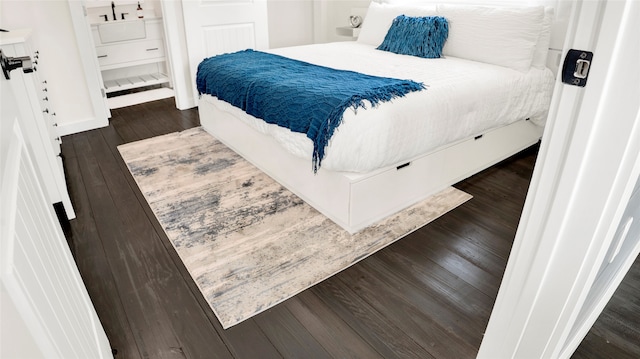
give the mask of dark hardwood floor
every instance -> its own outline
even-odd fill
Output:
[[[481,342],[506,264],[531,176],[537,148],[531,148],[458,184],[458,188],[472,194],[473,199],[434,222],[348,269],[259,315],[227,330],[223,329],[184,267],[140,192],[116,149],[118,145],[199,125],[197,110],[177,111],[172,98],[112,111],[113,116],[108,127],[64,137],[63,152],[71,196],[77,215],[71,222],[68,240],[85,283],[117,358],[474,358]],[[640,264],[637,262],[598,321],[576,352],[574,358],[640,358]]]

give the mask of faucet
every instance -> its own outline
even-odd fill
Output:
[[[111,3],[112,12],[113,16],[113,20],[117,20],[116,14],[115,11],[115,5],[113,0]]]

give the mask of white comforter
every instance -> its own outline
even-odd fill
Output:
[[[375,108],[360,109],[355,113],[351,108],[345,112],[343,122],[338,128],[331,139],[321,166],[330,171],[367,172],[406,161],[446,144],[481,134],[491,129],[529,117],[537,125],[543,126],[548,112],[554,79],[550,70],[531,69],[526,74],[504,67],[455,58],[427,59],[390,53],[377,50],[372,46],[355,42],[339,42],[277,49],[270,52],[316,64],[373,75],[415,80],[427,84],[427,90],[411,93],[404,97],[380,105]],[[313,150],[312,141],[302,134],[262,121],[206,94],[202,99],[210,102],[222,110],[231,112],[260,132],[271,135],[285,148],[293,154],[311,161]]]

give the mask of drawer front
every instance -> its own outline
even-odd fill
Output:
[[[157,19],[145,20],[145,28],[146,34],[145,38],[140,40],[149,40],[164,39],[163,23],[161,18]],[[100,35],[98,30],[98,26],[103,23],[98,24],[93,24],[91,27],[91,31],[93,40],[95,46],[100,46],[107,45],[110,43],[103,43],[101,40]],[[106,21],[105,24],[109,24]]]
[[[152,59],[164,57],[164,46],[163,41],[158,39],[159,40],[149,40],[126,43],[114,45],[100,46],[96,48],[98,59],[100,66],[104,66]]]
[[[146,27],[146,38],[150,40],[155,39],[163,39],[164,37],[163,28],[163,24],[161,19],[156,19],[152,20],[147,20],[145,21]]]

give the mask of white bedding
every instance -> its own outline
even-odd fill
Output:
[[[324,66],[361,72],[366,74],[406,79],[422,82],[428,86],[426,90],[412,93],[374,108],[360,109],[355,113],[351,108],[345,112],[343,122],[337,129],[330,141],[321,165],[325,170],[355,172],[369,172],[376,169],[399,164],[444,145],[484,133],[488,130],[527,118],[539,126],[544,126],[553,87],[554,77],[550,70],[532,68],[526,73],[504,67],[451,57],[438,59],[427,59],[375,50],[375,46],[354,42],[339,42],[268,50],[270,52]],[[232,113],[260,132],[271,135],[290,153],[308,160],[310,171],[314,144],[304,135],[257,119],[226,103],[208,95],[203,95],[200,101],[206,101],[224,111]]]

